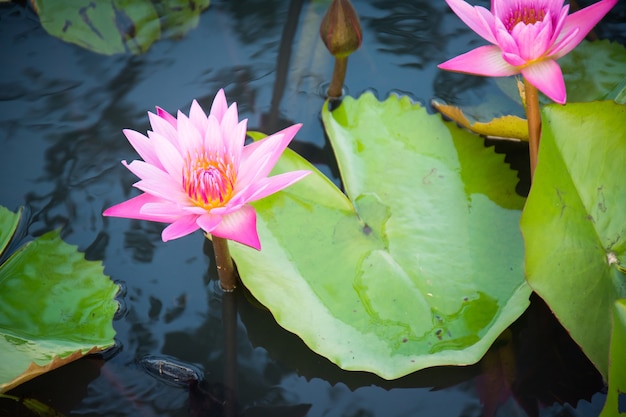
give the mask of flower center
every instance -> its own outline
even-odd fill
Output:
[[[234,168],[230,161],[207,154],[205,150],[193,156],[188,156],[185,162],[182,175],[182,184],[189,197],[194,204],[207,210],[217,207],[223,206],[229,201],[232,196],[236,179],[236,173]]]
[[[505,26],[510,33],[516,25],[521,22],[527,25],[532,24],[543,21],[546,14],[545,9],[537,9],[533,7],[525,6],[521,6],[512,11],[512,12],[504,22]]]

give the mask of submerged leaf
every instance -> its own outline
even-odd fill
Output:
[[[612,305],[617,299],[626,297],[626,276],[623,269],[626,264],[626,194],[623,189],[626,176],[626,131],[621,127],[626,117],[626,106],[607,101],[603,102],[569,104],[565,106],[551,105],[543,109],[543,131],[535,177],[521,221],[526,251],[526,273],[529,284],[546,302],[564,326],[606,379],[607,373]]]
[[[88,261],[72,246],[60,240],[58,231],[52,231],[30,242],[11,255],[7,261],[0,266],[0,392],[4,392],[36,376],[93,352],[98,352],[113,345],[115,332],[112,326],[112,319],[118,308],[118,304],[114,298],[120,288],[103,274],[101,262]],[[0,217],[0,224],[4,224],[8,215],[5,211]]]
[[[498,117],[486,122],[470,121],[461,108],[434,101],[431,103],[435,109],[464,127],[478,134],[490,137],[528,141],[528,131],[527,120],[514,115],[510,115]]]
[[[371,371],[385,378],[396,378],[429,366],[476,363],[499,334],[526,309],[530,291],[523,278],[523,247],[518,225],[523,199],[514,193],[516,175],[503,164],[502,158],[471,134],[426,113],[425,109],[405,98],[392,97],[381,103],[371,94],[365,94],[357,100],[348,97],[333,113],[324,108],[323,119],[338,161],[348,198],[305,160],[288,151],[281,159],[274,173],[298,169],[315,170],[314,174],[285,190],[253,204],[258,211],[258,227],[263,247],[261,253],[233,243],[231,250],[244,284],[273,314],[280,325],[300,336],[311,349],[346,369]]]

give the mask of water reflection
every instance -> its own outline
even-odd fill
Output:
[[[372,30],[378,41],[377,49],[381,52],[408,56],[408,61],[399,65],[419,69],[439,58],[439,54],[447,42],[447,37],[443,35],[442,21],[443,23],[442,7],[444,3],[424,0],[415,2],[402,2],[374,1],[373,5],[384,12],[384,17],[364,17],[364,21]]]

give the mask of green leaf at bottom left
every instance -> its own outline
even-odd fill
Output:
[[[84,256],[77,248],[62,241],[57,230],[43,235],[21,247],[0,266],[0,393],[5,392],[24,382],[87,354],[101,351],[113,345],[115,333],[111,322],[119,306],[115,298],[120,288],[104,274],[101,262],[85,260]],[[0,217],[14,215],[2,207]]]

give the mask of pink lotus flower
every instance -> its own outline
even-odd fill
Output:
[[[535,87],[557,103],[564,104],[566,100],[565,86],[561,70],[556,60],[568,53],[578,45],[588,33],[618,1],[616,0],[602,0],[568,16],[569,5],[563,5],[563,0],[492,0],[491,12],[480,6],[473,7],[461,0],[446,0],[451,9],[475,32],[493,45],[482,46],[438,65],[442,69],[486,76],[508,76],[520,73]]]
[[[162,232],[163,241],[179,238],[200,229],[215,236],[236,241],[260,250],[260,244],[256,226],[256,211],[248,203],[263,198],[288,186],[308,175],[310,171],[294,171],[268,177],[270,172],[287,146],[302,125],[294,125],[254,143],[244,146],[247,124],[247,118],[239,122],[236,102],[228,107],[224,92],[220,89],[215,98],[208,117],[197,102],[193,101],[188,118],[179,111],[176,118],[157,106],[157,114],[148,113],[153,131],[148,131],[148,137],[138,132],[126,129],[124,133],[133,147],[143,159],[122,163],[141,180],[133,185],[144,193],[105,210],[103,215],[170,223]]]

